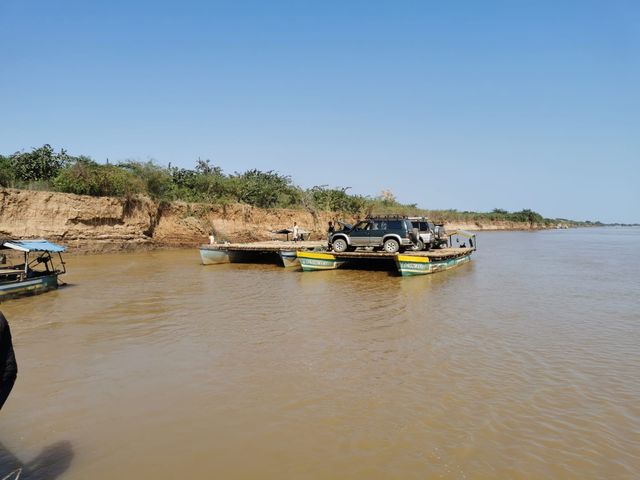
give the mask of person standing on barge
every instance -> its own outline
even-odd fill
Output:
[[[297,222],[294,222],[292,231],[293,235],[293,239],[295,243],[296,242],[299,240],[300,240],[299,235],[299,228],[297,224]]]

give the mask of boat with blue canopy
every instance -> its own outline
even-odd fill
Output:
[[[62,256],[66,248],[43,239],[34,240],[0,240],[0,302],[11,298],[42,293],[59,287],[58,276],[67,272]]]

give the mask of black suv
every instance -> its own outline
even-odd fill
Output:
[[[375,216],[358,222],[353,226],[342,223],[343,229],[332,234],[329,239],[329,244],[335,252],[343,252],[360,247],[372,247],[376,249],[382,249],[389,253],[396,253],[407,247],[415,248],[418,240],[416,228],[415,232],[410,220],[397,216]]]

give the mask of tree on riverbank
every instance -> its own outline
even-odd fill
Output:
[[[9,182],[20,182],[28,185],[38,182],[48,182],[55,178],[66,163],[71,159],[63,148],[57,154],[50,145],[46,144],[39,148],[35,148],[30,152],[17,152],[8,157],[0,157],[0,168],[2,172],[0,175],[0,181],[3,185]]]

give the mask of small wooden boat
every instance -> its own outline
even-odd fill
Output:
[[[297,250],[282,250],[278,253],[281,259],[284,266],[288,268],[292,267],[296,267],[300,265],[299,261],[297,257]]]
[[[227,250],[221,250],[210,248],[207,246],[202,246],[199,251],[203,265],[209,265],[226,263],[230,263],[229,255]]]
[[[65,247],[40,239],[38,240],[10,240],[0,241],[0,269],[0,302],[10,298],[41,293],[58,288],[58,276],[66,272],[65,263],[62,258],[61,253],[65,251]],[[24,262],[6,265],[8,256],[21,256]],[[55,266],[52,254],[57,254],[58,261]]]

